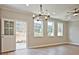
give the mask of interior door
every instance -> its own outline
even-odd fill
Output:
[[[2,47],[1,52],[13,51],[16,50],[16,41],[15,28],[15,21],[11,19],[2,19],[1,22],[2,20],[1,25],[2,26],[1,29],[2,27],[1,33],[1,37],[2,41],[1,39],[2,43],[1,42],[2,46],[1,44]]]

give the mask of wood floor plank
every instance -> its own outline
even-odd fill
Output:
[[[67,45],[63,45],[59,46],[47,47],[34,49],[24,49],[13,51],[15,52],[4,53],[1,55],[79,55],[79,46]]]

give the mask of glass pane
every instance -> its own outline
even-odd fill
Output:
[[[54,36],[54,22],[50,21],[48,21],[48,36]]]
[[[8,21],[4,21],[4,35],[9,35],[9,22]]]
[[[9,35],[9,29],[4,29],[4,33],[5,35]]]
[[[9,27],[10,31],[10,35],[13,35],[14,33],[14,22],[12,21],[10,21],[10,29]]]
[[[42,37],[43,35],[43,21],[39,20],[41,21],[34,20],[34,36],[37,37]]]
[[[58,23],[58,31],[57,35],[59,36],[63,36],[63,23]]]
[[[14,27],[14,22],[10,21],[10,27]]]
[[[14,33],[14,22],[10,21],[4,21],[4,35],[13,35]]]
[[[4,21],[4,26],[7,27],[9,26],[9,22],[8,21]]]
[[[14,34],[14,30],[12,28],[10,31],[10,35],[13,35]]]

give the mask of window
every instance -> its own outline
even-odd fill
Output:
[[[43,21],[41,20],[37,21],[35,18],[34,23],[34,37],[42,37],[43,35]]]
[[[54,36],[54,22],[50,21],[48,21],[48,31],[47,29],[48,33],[48,36]]]
[[[4,34],[7,35],[14,35],[14,22],[12,21],[4,21]]]
[[[58,31],[57,36],[63,36],[63,23],[59,23],[57,24],[58,26]]]

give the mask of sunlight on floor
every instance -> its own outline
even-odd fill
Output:
[[[16,43],[16,49],[22,49],[26,48],[26,43]]]

